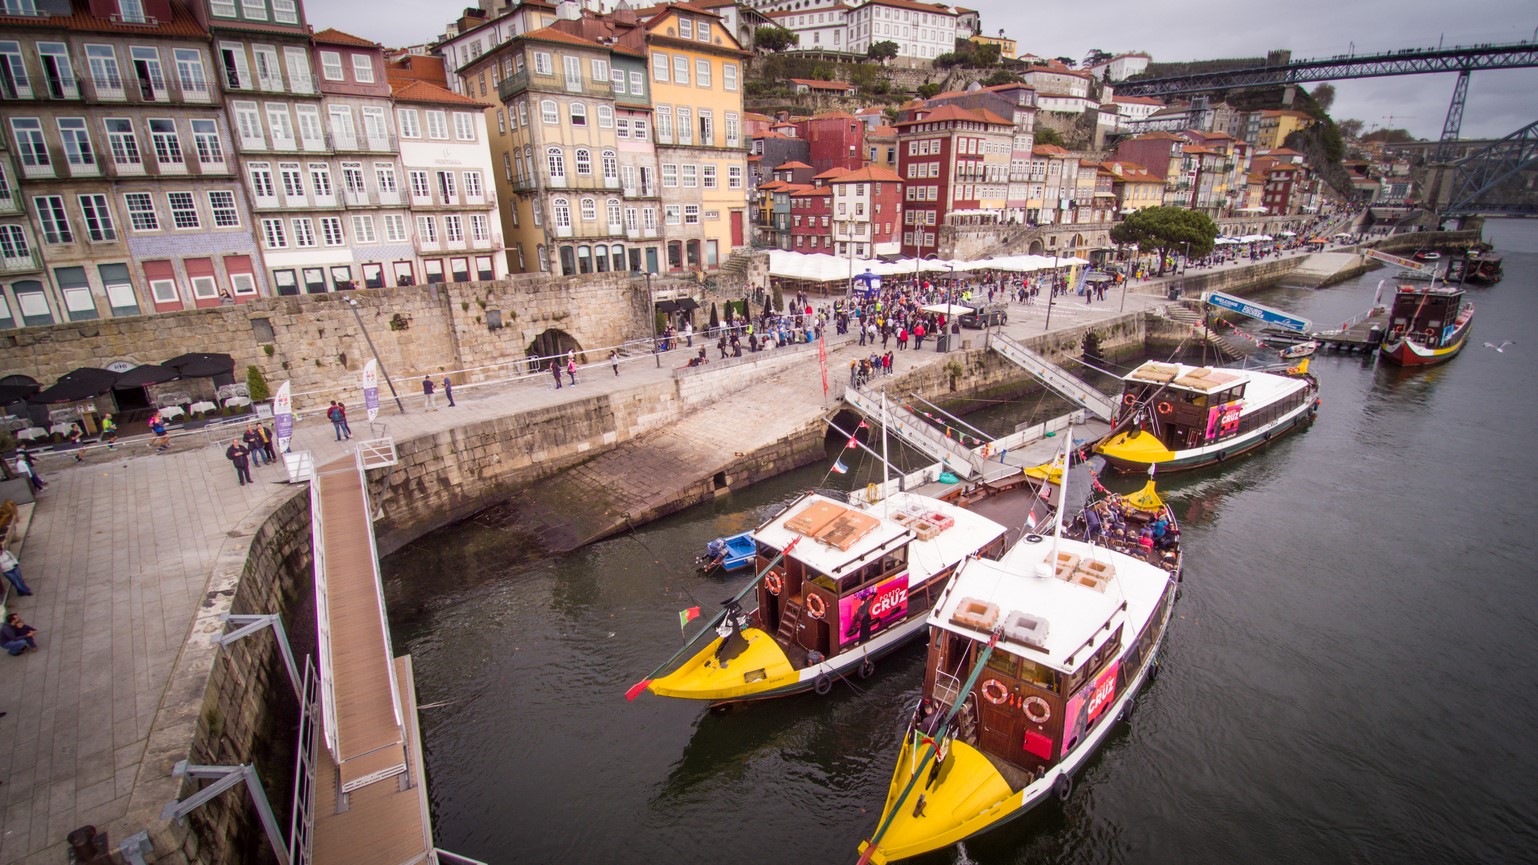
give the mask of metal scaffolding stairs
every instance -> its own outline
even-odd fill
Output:
[[[1097,418],[1107,422],[1111,420],[1114,408],[1112,400],[1092,386],[1054,364],[1050,360],[1008,337],[1001,334],[994,334],[990,346],[1007,359],[1024,369],[1049,388],[1078,405]]]
[[[848,386],[843,399],[854,409],[882,424],[891,432],[916,449],[938,460],[957,475],[971,478],[983,475],[983,459],[961,443],[946,436],[907,409],[888,403],[885,409],[890,418],[890,423],[883,415],[883,407],[880,397]]]

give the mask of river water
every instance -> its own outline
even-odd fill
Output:
[[[1506,263],[1503,283],[1469,290],[1478,307],[1471,347],[1442,367],[1409,372],[1353,356],[1320,354],[1313,363],[1325,401],[1316,425],[1223,469],[1170,477],[1160,485],[1184,525],[1187,574],[1159,681],[1141,701],[1134,727],[1119,729],[1078,779],[1073,798],[917,863],[1514,862],[1538,859],[1537,665],[1531,662],[1538,633],[1538,522],[1531,483],[1538,478],[1538,396],[1532,357],[1538,350],[1538,222],[1504,221],[1486,227]],[[489,862],[847,863],[880,814],[899,734],[918,692],[923,646],[892,655],[867,683],[720,713],[647,695],[627,704],[623,691],[681,645],[678,611],[696,604],[709,613],[747,578],[703,578],[690,566],[707,539],[751,527],[808,486],[831,486],[823,464],[781,477],[565,556],[544,559],[511,545],[497,528],[471,521],[439,531],[384,560],[395,648],[414,655],[438,845]],[[1329,326],[1366,308],[1384,271],[1324,290],[1277,288],[1256,297]],[[997,406],[968,420],[996,434],[1055,405]],[[1503,354],[1480,345],[1516,340]]]

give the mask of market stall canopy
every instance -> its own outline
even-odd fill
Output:
[[[659,300],[655,302],[655,309],[661,312],[670,314],[678,310],[679,306],[677,301],[673,300]]]
[[[187,353],[163,362],[163,366],[175,368],[182,377],[211,377],[233,375],[234,361],[230,355],[218,353]]]
[[[35,380],[28,376],[17,374],[0,378],[0,406],[28,399],[40,390],[40,386]]]
[[[972,307],[954,304],[949,304],[941,303],[929,305],[922,307],[922,311],[932,312],[949,316],[957,316],[967,314],[974,311]]]
[[[119,388],[142,387],[148,385],[163,383],[179,379],[182,374],[176,369],[171,367],[153,364],[145,364],[136,367],[120,375],[114,387]]]
[[[108,392],[120,378],[119,374],[104,369],[94,368],[79,368],[64,375],[53,385],[30,398],[30,402],[44,404],[68,403],[92,398]]]
[[[871,259],[850,259],[821,254],[805,254],[782,250],[770,250],[770,275],[778,278],[822,282],[830,282],[864,278],[866,273],[882,276],[910,276],[916,273],[944,273],[995,270],[1026,272],[1086,265],[1090,263],[1082,258],[1066,256],[1020,255],[977,260],[904,259],[890,262]]]

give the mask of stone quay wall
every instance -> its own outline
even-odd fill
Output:
[[[522,274],[500,281],[442,284],[263,299],[240,305],[144,316],[90,320],[0,333],[0,375],[22,373],[47,385],[77,367],[104,367],[113,362],[156,363],[186,352],[225,352],[235,358],[237,380],[243,382],[246,366],[257,366],[273,389],[290,379],[299,410],[341,396],[356,401],[362,367],[373,356],[359,319],[402,396],[421,392],[416,383],[422,375],[467,370],[455,376],[458,384],[506,376],[541,334],[554,329],[567,335],[585,350],[616,345],[650,332],[645,284],[620,273],[565,278]],[[348,301],[357,302],[357,317]]]

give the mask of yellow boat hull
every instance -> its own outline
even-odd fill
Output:
[[[1169,450],[1157,436],[1145,431],[1135,436],[1128,432],[1123,432],[1102,441],[1094,447],[1094,451],[1122,464],[1156,465],[1174,462],[1177,458],[1175,452]]]
[[[654,694],[665,697],[714,701],[751,699],[768,695],[801,684],[801,677],[771,635],[759,628],[744,628],[742,635],[748,646],[723,667],[715,659],[715,654],[724,639],[717,637],[673,672],[651,682],[647,687]]]
[[[879,826],[886,827],[874,850],[867,851],[870,842],[861,842],[860,851],[872,863],[883,863],[907,858],[949,846],[1016,815],[1025,807],[1023,792],[1015,792],[983,753],[962,742],[952,740],[949,753],[931,783],[932,764],[924,773],[904,803],[899,801],[911,778],[911,769],[929,747],[919,747],[910,735],[901,750]],[[923,798],[921,815],[914,816],[921,794]]]

